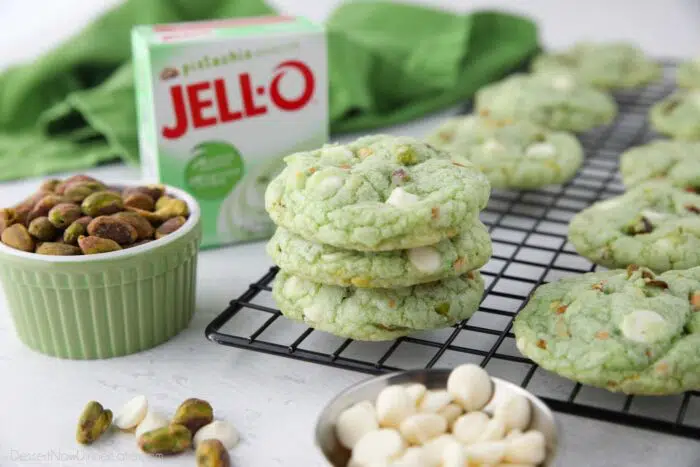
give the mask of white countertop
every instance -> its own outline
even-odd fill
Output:
[[[52,359],[28,350],[15,337],[7,310],[0,310],[0,374],[5,375],[0,381],[0,466],[56,465],[193,466],[193,454],[167,459],[152,459],[138,452],[132,435],[117,434],[88,449],[77,446],[74,440],[75,422],[86,401],[96,399],[113,408],[135,395],[146,394],[152,404],[168,414],[186,397],[199,397],[211,401],[218,417],[232,421],[242,433],[242,442],[232,453],[235,466],[314,466],[323,464],[313,448],[313,427],[318,410],[338,391],[366,377],[362,374],[216,345],[204,339],[204,326],[271,266],[261,242],[202,252],[199,265],[197,312],[189,328],[166,344],[143,353],[113,360],[80,362]],[[582,3],[542,0],[536,3],[519,1],[475,2],[443,0],[429,2],[456,5],[498,5],[516,11],[527,12],[541,21],[545,46],[562,47],[584,37],[632,39],[656,56],[683,57],[700,52],[700,4],[694,1],[636,1],[631,13],[629,2],[597,0]],[[625,466],[632,465],[690,467],[700,465],[700,442],[569,416],[559,415],[563,429],[562,466]],[[0,67],[31,58],[75,30],[115,0],[60,0],[0,0]],[[275,4],[288,7],[287,11],[322,19],[334,1],[276,0]],[[5,206],[31,192],[38,180],[27,180],[0,184],[0,199]],[[113,180],[138,178],[138,171],[119,164],[88,171],[95,176]],[[390,130],[396,134],[423,134],[439,117]]]

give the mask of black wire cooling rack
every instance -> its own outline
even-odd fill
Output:
[[[450,367],[467,362],[479,363],[491,374],[520,384],[539,396],[556,411],[700,439],[700,392],[695,391],[676,396],[658,397],[627,396],[577,384],[541,369],[518,352],[511,331],[512,319],[524,304],[531,291],[539,285],[562,277],[597,270],[596,266],[576,254],[566,238],[568,223],[573,215],[592,203],[624,192],[617,171],[619,154],[628,147],[641,144],[656,137],[646,126],[649,106],[674,90],[674,63],[664,62],[664,80],[641,90],[618,93],[619,116],[611,125],[589,132],[581,137],[587,156],[576,177],[564,185],[533,191],[494,191],[487,208],[480,216],[492,235],[494,255],[482,271],[487,287],[478,312],[467,321],[446,329],[420,333],[389,342],[358,342],[317,331],[282,317],[269,292],[277,270],[273,268],[237,299],[206,328],[206,335],[210,340],[222,344],[340,368],[374,374],[421,367]]]

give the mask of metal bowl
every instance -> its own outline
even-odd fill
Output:
[[[346,467],[350,457],[350,451],[338,443],[335,433],[335,422],[342,411],[358,402],[366,400],[374,401],[381,390],[390,385],[413,383],[422,383],[429,389],[445,389],[451,369],[418,369],[378,376],[351,386],[330,401],[320,414],[316,426],[315,443],[329,464],[335,467]],[[540,467],[553,467],[558,444],[558,430],[556,421],[550,409],[538,398],[526,390],[512,383],[492,376],[493,392],[491,400],[483,410],[489,414],[502,401],[512,394],[519,394],[529,398],[532,410],[532,417],[529,429],[536,429],[544,434],[547,445],[547,457]]]

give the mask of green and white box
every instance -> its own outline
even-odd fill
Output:
[[[202,209],[203,247],[265,238],[271,235],[273,227],[264,209],[264,191],[270,179],[282,169],[284,155],[319,147],[328,141],[328,81],[326,39],[323,28],[302,18],[270,16],[262,17],[135,27],[132,32],[132,41],[138,114],[140,152],[144,178],[183,188],[197,199]]]

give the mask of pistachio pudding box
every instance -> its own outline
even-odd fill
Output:
[[[326,40],[324,29],[302,18],[270,16],[262,17],[135,27],[132,32],[132,42],[138,115],[140,155],[144,179],[182,188],[196,198],[201,207],[203,234],[202,246],[207,247],[265,238],[272,234],[274,227],[264,209],[264,192],[269,181],[282,169],[284,155],[322,146],[328,139],[328,82]]]

